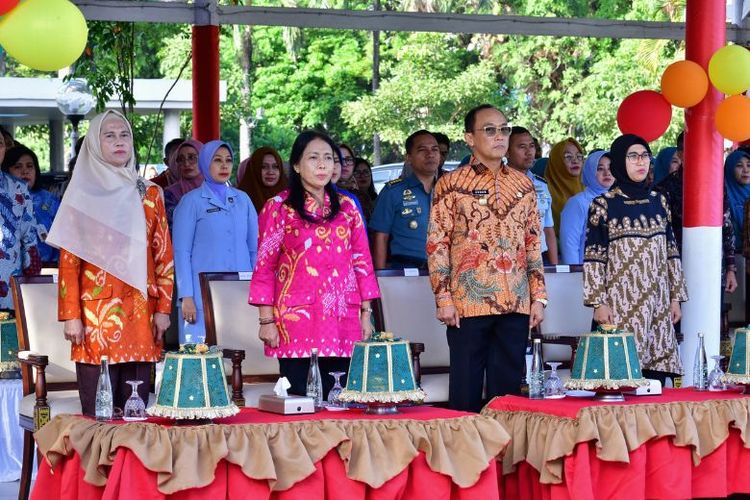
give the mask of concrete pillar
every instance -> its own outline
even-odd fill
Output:
[[[59,119],[49,121],[49,148],[50,168],[53,173],[65,172],[67,165],[67,159],[65,153],[65,123],[62,117]]]
[[[181,137],[180,130],[180,110],[164,110],[163,129],[162,152],[164,147],[170,140]]]

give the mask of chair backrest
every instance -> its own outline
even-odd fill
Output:
[[[19,347],[19,351],[30,351],[48,356],[49,363],[45,371],[48,390],[68,388],[77,382],[76,377],[75,364],[71,359],[71,351],[70,342],[63,337],[64,324],[58,321],[58,288],[56,275],[27,276],[12,276],[11,284],[15,307]],[[23,370],[24,377],[31,376],[31,370]]]
[[[431,373],[430,368],[444,368],[449,366],[450,358],[445,325],[440,324],[436,318],[436,308],[434,295],[430,284],[428,271],[424,270],[382,270],[376,272],[381,298],[375,302],[376,318],[376,327],[381,330],[388,331],[413,343],[424,343],[425,351],[419,359],[424,373]]]
[[[544,312],[544,320],[541,325],[541,333],[545,335],[568,336],[575,336],[591,331],[591,323],[593,316],[593,309],[583,305],[583,266],[549,266],[545,268],[545,282],[548,295],[548,306]]]
[[[242,365],[242,376],[273,376],[273,381],[278,377],[279,369],[277,359],[264,356],[264,345],[258,337],[259,325],[259,307],[249,305],[247,301],[252,273],[224,272],[206,272],[200,274],[201,290],[203,299],[206,334],[206,342],[210,345],[217,345],[228,348],[245,350],[245,359]]]

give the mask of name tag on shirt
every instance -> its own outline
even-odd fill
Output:
[[[210,213],[219,212],[221,209],[217,207],[215,208],[207,209],[207,211],[205,212]]]
[[[418,200],[409,200],[411,201],[404,200],[403,202],[403,206],[406,207],[412,206],[416,206],[419,204]]]
[[[483,189],[476,189],[471,191],[474,196],[480,197],[478,196],[485,196],[489,195],[489,190]]]

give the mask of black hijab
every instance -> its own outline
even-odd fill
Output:
[[[630,198],[641,199],[648,197],[650,190],[650,185],[647,178],[640,182],[633,181],[627,174],[626,161],[626,156],[630,147],[637,144],[643,145],[650,155],[652,153],[648,143],[640,137],[632,134],[625,134],[615,139],[610,147],[609,154],[611,161],[610,167],[612,174],[616,179],[610,190],[618,188]]]

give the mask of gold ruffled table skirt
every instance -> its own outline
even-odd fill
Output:
[[[342,412],[322,412],[314,415],[286,416],[264,413],[254,409],[243,409],[239,415],[223,420],[219,423],[200,426],[172,426],[169,420],[153,418],[141,423],[100,423],[80,416],[60,415],[34,434],[40,450],[49,465],[39,473],[53,476],[70,457],[79,458],[84,482],[94,486],[105,486],[119,449],[126,448],[135,455],[145,469],[156,473],[157,490],[165,495],[191,488],[200,488],[213,483],[218,463],[227,462],[240,468],[245,477],[267,482],[271,491],[287,490],[317,471],[316,467],[330,453],[335,452],[343,463],[347,478],[364,483],[371,488],[378,488],[402,472],[421,454],[430,470],[448,477],[457,488],[470,488],[504,451],[511,439],[498,422],[490,417],[430,407],[403,408],[402,414],[386,417],[364,415],[359,409]],[[50,478],[43,478],[36,486],[43,484]]]
[[[690,448],[694,467],[726,441],[732,431],[737,431],[745,448],[750,448],[750,398],[735,392],[699,392],[690,388],[678,389],[665,389],[661,396],[626,396],[625,403],[604,403],[582,398],[569,397],[559,400],[533,400],[512,396],[494,398],[481,413],[498,421],[511,434],[511,444],[503,455],[503,474],[510,474],[524,461],[539,473],[539,481],[543,484],[558,484],[564,481],[564,460],[573,454],[577,444],[591,442],[595,447],[597,459],[605,461],[629,463],[629,455],[648,441],[660,438],[670,438],[673,446]]]

